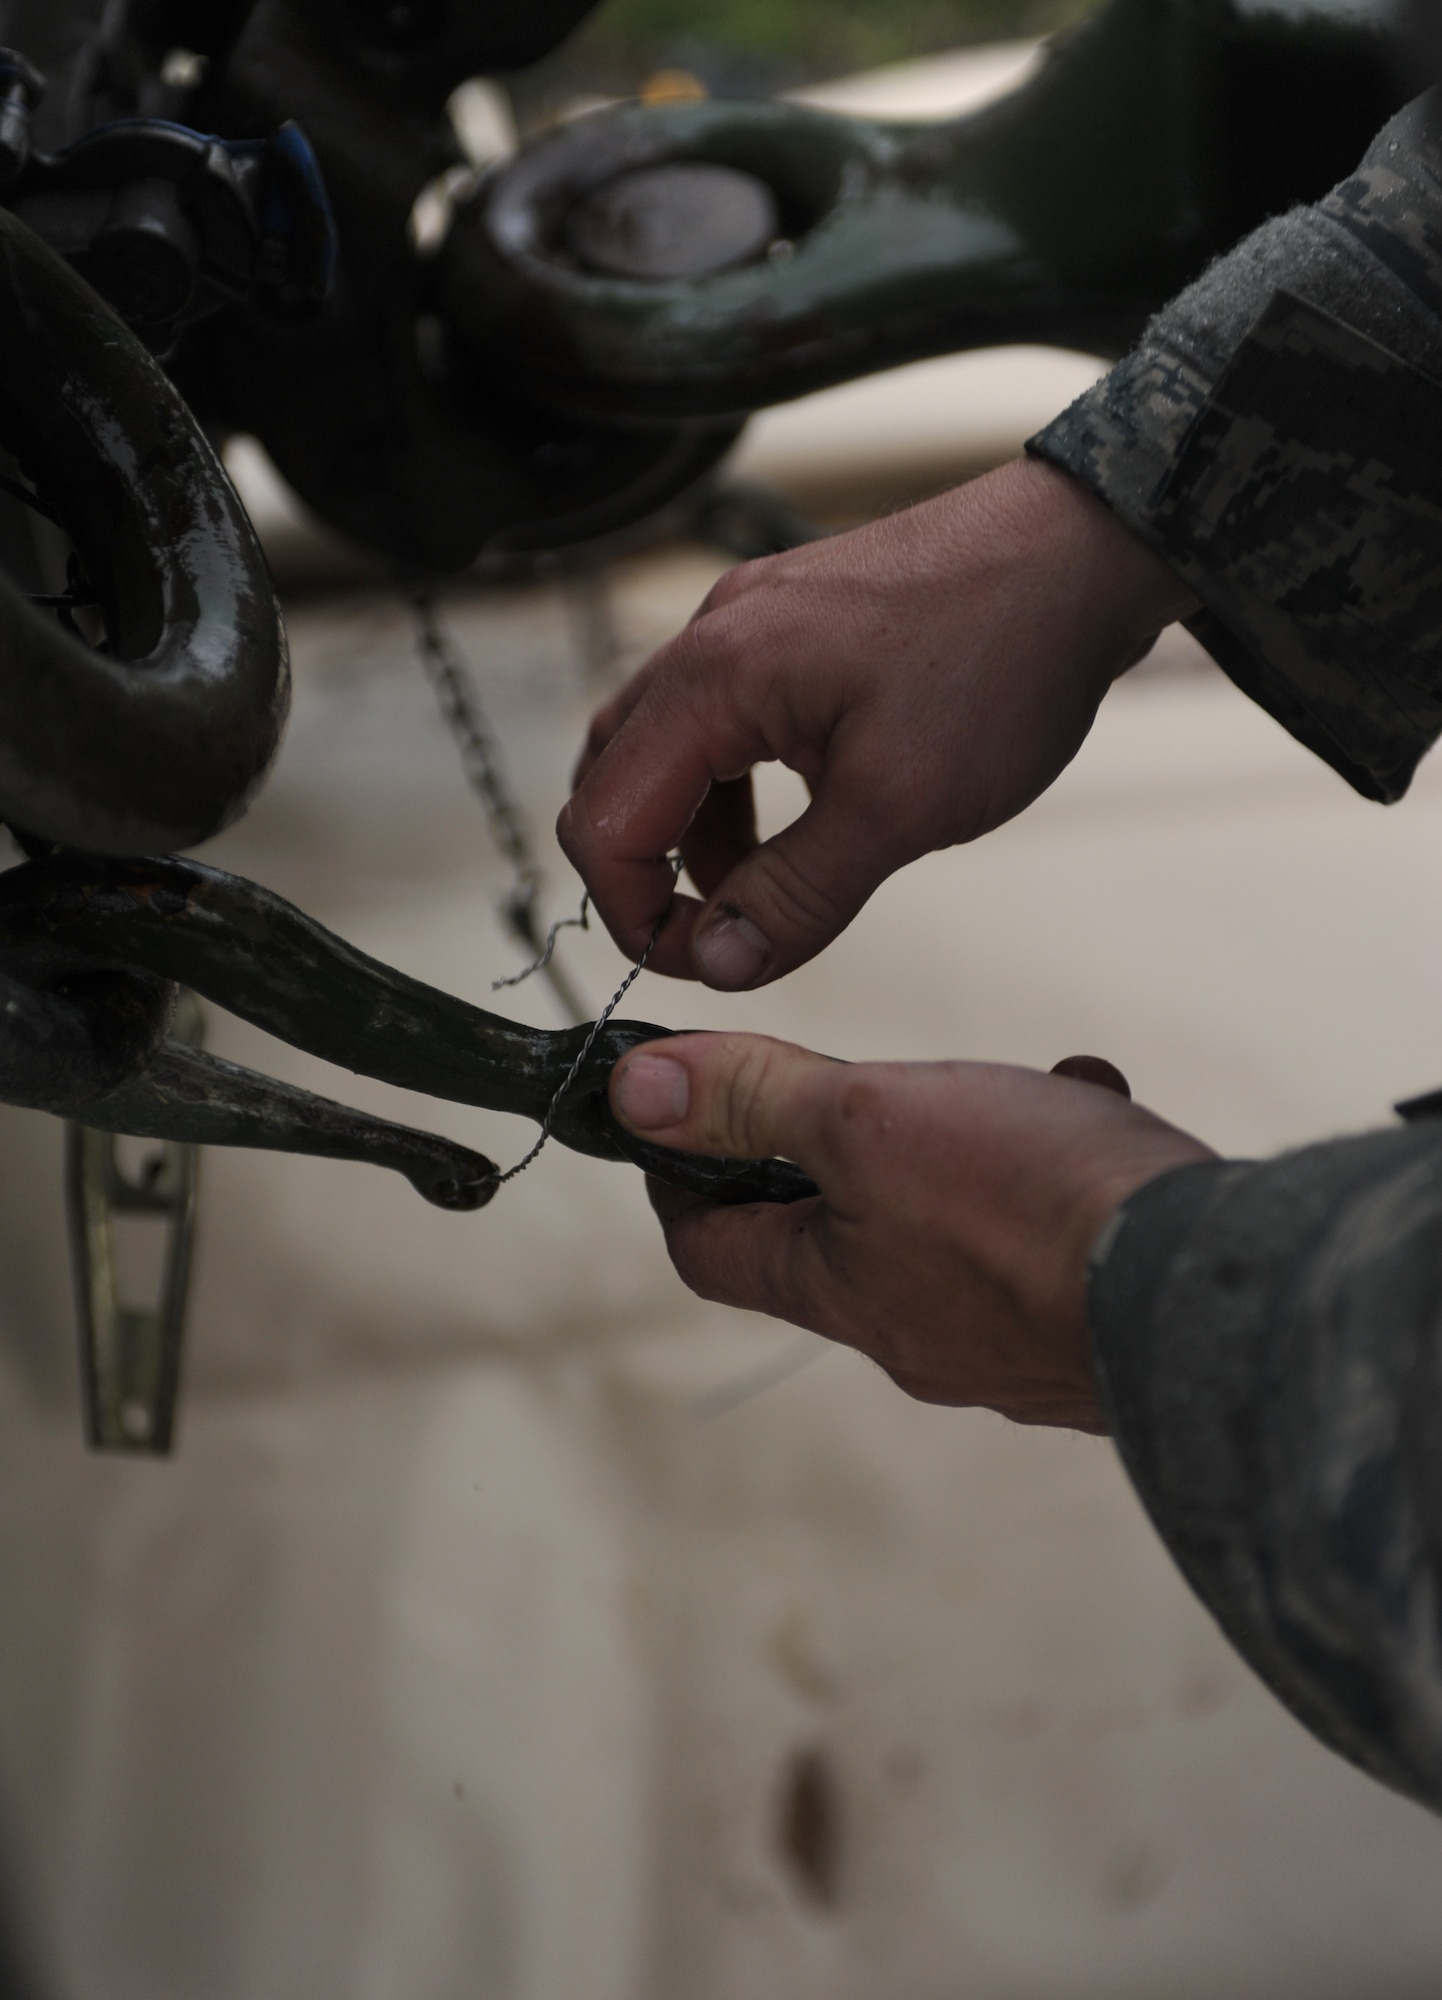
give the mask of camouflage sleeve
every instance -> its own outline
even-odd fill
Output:
[[[1232,679],[1369,798],[1395,801],[1442,728],[1442,249],[1442,101],[1429,91],[1384,128],[1355,175],[1318,204],[1270,221],[1222,259],[1153,321],[1136,350],[1027,446],[1094,490],[1187,581],[1205,606],[1190,626]]]
[[[1092,1260],[1091,1321],[1104,1406],[1128,1472],[1174,1558],[1237,1648],[1307,1728],[1378,1779],[1442,1811],[1442,1211],[1442,1095],[1425,1123],[1306,1149],[1269,1163],[1223,1162],[1184,1169],[1145,1186],[1111,1222]],[[1398,798],[1442,724],[1442,121],[1430,94],[1388,125],[1355,175],[1318,205],[1269,222],[1154,320],[1138,349],[1030,446],[1083,481],[1189,581],[1206,608],[1192,627],[1235,680],[1369,797]]]
[[[1264,1164],[1220,1163],[1182,1169],[1148,1185],[1113,1220],[1092,1263],[1091,1312],[1104,1403],[1130,1476],[1184,1575],[1242,1654],[1306,1727],[1373,1777],[1442,1811],[1442,1353],[1436,1337],[1442,1287],[1442,1128],[1430,1123],[1314,1147]]]

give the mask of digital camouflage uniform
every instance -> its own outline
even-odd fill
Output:
[[[1092,1322],[1104,1403],[1128,1471],[1175,1559],[1235,1645],[1304,1724],[1375,1777],[1442,1811],[1442,1121],[1423,1118],[1409,1126],[1307,1148],[1272,1161],[1207,1163],[1161,1176],[1126,1203],[1093,1253]],[[1185,579],[1205,606],[1190,627],[1233,680],[1370,799],[1397,800],[1442,727],[1442,106],[1430,92],[1385,127],[1356,174],[1317,205],[1269,222],[1165,309],[1133,353],[1028,446],[1085,483]]]

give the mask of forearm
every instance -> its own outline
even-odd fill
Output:
[[[1203,1164],[1157,1178],[1121,1207],[1095,1253],[1090,1311],[1103,1407],[1130,1475],[1175,1560],[1238,1649],[1294,1713],[1327,1743],[1389,1785],[1442,1810],[1442,1664],[1434,1609],[1442,1580],[1442,1484],[1435,1473],[1442,1441],[1442,1366],[1434,1336],[1442,1285],[1436,1249],[1442,1227],[1442,1132],[1430,1125],[1314,1147],[1272,1162]]]
[[[1065,470],[1103,500],[1189,584],[1205,606],[1192,627],[1235,680],[1369,797],[1395,799],[1442,727],[1442,598],[1434,555],[1442,522],[1434,497],[1442,439],[1442,192],[1438,106],[1429,95],[1392,120],[1355,176],[1320,203],[1265,224],[1156,318],[1135,353],[1031,442],[1029,450]]]

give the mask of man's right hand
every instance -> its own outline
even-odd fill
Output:
[[[729,571],[687,626],[596,717],[557,833],[623,953],[638,957],[673,900],[673,873],[663,858],[678,845],[705,904],[677,895],[650,968],[732,991],[762,985],[810,959],[843,929],[887,875],[926,852],[970,840],[1011,818],[1047,787],[1078,750],[1110,681],[1144,653],[1163,626],[1196,607],[1185,586],[1096,499],[1053,467],[1023,459],[930,502],[864,528]],[[778,759],[806,779],[812,803],[789,827],[758,844],[748,775],[756,763]]]

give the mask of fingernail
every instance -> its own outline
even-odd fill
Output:
[[[626,1124],[642,1131],[668,1128],[686,1117],[690,1095],[689,1078],[684,1066],[663,1056],[637,1055],[617,1072],[611,1090],[612,1107]]]
[[[1054,1065],[1051,1074],[1070,1078],[1110,1090],[1129,1100],[1132,1094],[1128,1081],[1121,1071],[1107,1059],[1085,1055],[1067,1057]]]
[[[752,922],[738,911],[723,911],[694,938],[693,956],[707,984],[727,990],[739,990],[752,986],[761,976],[771,960],[771,949],[765,936]]]

